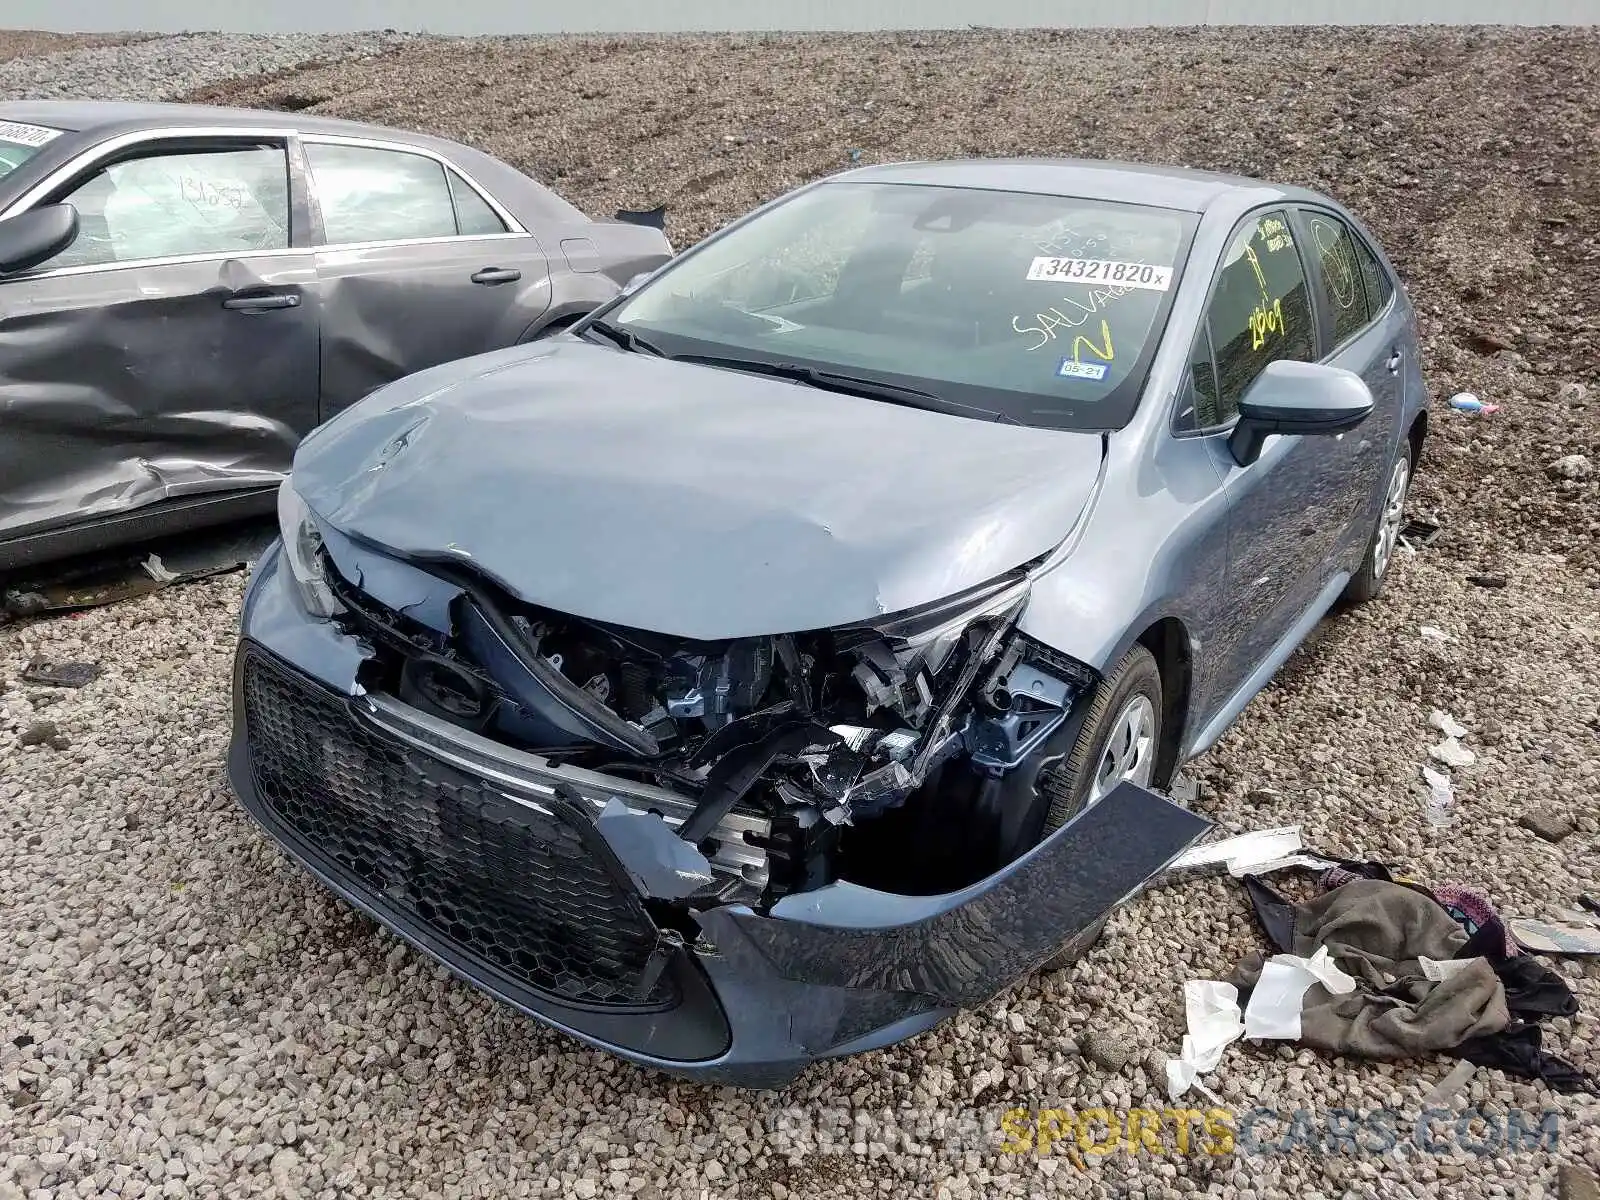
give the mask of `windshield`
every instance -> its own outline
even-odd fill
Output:
[[[669,355],[709,355],[806,366],[918,388],[949,401],[1039,427],[1097,430],[1118,428],[1129,420],[1166,316],[1195,219],[1172,210],[1045,195],[902,184],[833,183],[807,190],[685,256],[603,317]]]
[[[61,131],[46,127],[9,121],[0,120],[0,179],[3,179],[50,141],[59,136]]]

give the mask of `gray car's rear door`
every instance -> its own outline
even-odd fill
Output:
[[[293,246],[294,206],[285,138],[187,136],[127,141],[75,169],[20,205],[66,200],[80,210],[80,235],[60,256],[29,272],[0,280],[0,540],[118,516],[148,506],[216,492],[271,488],[287,469],[297,440],[315,423],[318,367],[313,255]]]
[[[1404,396],[1403,379],[1406,325],[1392,294],[1374,292],[1370,285],[1374,274],[1382,274],[1370,249],[1350,226],[1331,211],[1307,207],[1296,214],[1324,330],[1324,343],[1331,349],[1324,361],[1362,376],[1374,398],[1373,412],[1357,429],[1321,441],[1346,485],[1331,516],[1343,534],[1329,561],[1329,573],[1364,551],[1374,530],[1389,471],[1399,439]]]
[[[316,266],[323,299],[321,416],[325,419],[385,383],[429,366],[513,344],[551,302],[549,262],[539,242],[483,190],[450,163],[417,148],[362,140],[306,136],[302,143],[320,232]]]

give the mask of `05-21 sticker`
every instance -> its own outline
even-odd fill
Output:
[[[1094,259],[1048,257],[1041,256],[1033,259],[1026,276],[1027,280],[1066,283],[1099,284],[1128,288],[1165,291],[1171,287],[1173,268],[1144,263]]]
[[[1063,358],[1058,366],[1056,373],[1057,377],[1082,379],[1094,381],[1104,381],[1109,367],[1104,363],[1084,363],[1072,358]]]

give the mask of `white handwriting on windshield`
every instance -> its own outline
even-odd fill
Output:
[[[1089,303],[1085,304],[1069,297],[1063,297],[1059,303],[1070,311],[1066,312],[1055,306],[1033,315],[1034,325],[1024,325],[1022,315],[1013,315],[1012,328],[1019,334],[1034,334],[1039,338],[1025,349],[1031,352],[1047,345],[1059,337],[1058,330],[1072,330],[1080,328],[1112,302],[1126,295],[1134,289],[1125,287],[1091,288],[1089,292]]]

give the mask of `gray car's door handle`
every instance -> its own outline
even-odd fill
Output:
[[[1389,372],[1394,373],[1398,372],[1401,366],[1403,359],[1403,354],[1401,350],[1395,349],[1391,354],[1386,365]]]
[[[487,285],[496,285],[504,283],[516,282],[521,279],[521,271],[517,269],[486,267],[478,271],[471,276],[471,281],[476,284]]]
[[[290,308],[298,306],[302,300],[298,294],[286,293],[270,293],[266,294],[235,295],[222,301],[222,307],[230,310],[251,312]]]

